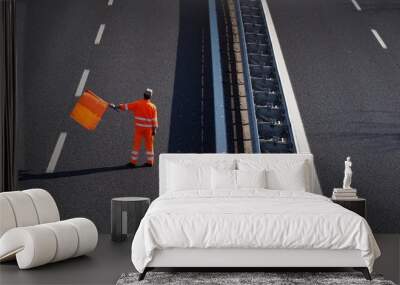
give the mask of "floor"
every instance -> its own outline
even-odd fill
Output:
[[[400,285],[400,234],[375,234],[375,237],[380,248],[382,254],[380,258],[376,261],[374,270],[378,273],[383,274],[386,279],[391,280],[396,283]]]
[[[121,274],[125,272],[130,272],[135,271],[130,260],[130,240],[120,243],[115,243],[111,241],[109,235],[102,234],[99,238],[99,243],[96,251],[89,256],[82,257],[53,264],[48,265],[30,270],[19,270],[14,262],[5,263],[0,265],[0,281],[1,285],[16,284],[115,284]],[[382,256],[376,261],[375,268],[375,272],[384,275],[386,279],[392,280],[396,283],[400,283],[400,235],[395,235],[377,234],[376,238],[382,252]]]

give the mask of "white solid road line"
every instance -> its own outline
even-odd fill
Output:
[[[82,76],[75,93],[75,97],[80,97],[82,95],[88,76],[90,71],[89,69],[85,69],[82,74]]]
[[[387,47],[385,43],[381,37],[375,29],[371,29],[371,31],[375,37],[376,39],[379,43],[383,49],[387,49]]]
[[[113,0],[109,0],[108,2],[108,6],[112,6],[114,1]]]
[[[94,44],[96,45],[100,44],[101,39],[105,28],[105,24],[101,24],[99,27],[98,32],[96,36]]]
[[[62,132],[59,136],[58,140],[54,149],[47,168],[46,171],[46,173],[53,173],[57,164],[59,158],[65,141],[67,134],[66,132]]]
[[[360,6],[356,0],[351,0],[351,1],[355,7],[357,11],[361,11],[362,10]]]

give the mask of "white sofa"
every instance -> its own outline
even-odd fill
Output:
[[[61,221],[57,206],[51,195],[46,191],[42,189],[30,189],[23,191],[4,192],[0,193],[0,262],[16,259],[20,269],[26,269],[83,255],[93,251],[96,247],[98,239],[98,233],[95,225],[89,220],[85,218],[77,218]]]

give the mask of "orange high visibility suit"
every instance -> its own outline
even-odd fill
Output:
[[[130,162],[133,164],[136,164],[138,160],[139,152],[142,141],[144,138],[145,144],[147,160],[147,163],[151,164],[155,163],[154,162],[153,129],[158,127],[157,114],[157,109],[155,105],[149,100],[143,99],[132,102],[133,103],[121,104],[119,105],[119,109],[125,111],[132,111],[134,116],[134,121],[135,129],[132,149]]]

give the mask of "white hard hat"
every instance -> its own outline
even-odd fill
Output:
[[[153,90],[149,88],[148,87],[145,91],[145,94],[152,96],[153,94]]]

